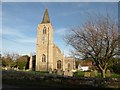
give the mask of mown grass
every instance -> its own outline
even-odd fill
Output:
[[[84,77],[85,72],[83,71],[77,71],[79,72],[75,72],[74,75],[76,77]],[[111,77],[108,78],[120,78],[120,74],[112,73],[111,72]],[[101,75],[101,73],[99,72],[96,77],[97,78],[102,78]]]
[[[111,78],[120,78],[120,74],[112,73]]]
[[[71,88],[76,87],[93,87],[89,85],[78,85],[78,83],[75,84],[75,82],[73,86],[72,83],[73,85],[73,79],[72,81],[70,77],[68,77],[58,76],[54,74],[53,75],[48,73],[49,72],[41,72],[37,71],[39,72],[31,71],[26,72],[24,71],[3,71],[3,78],[2,80],[3,86],[6,85],[10,85],[17,86],[21,88],[21,87],[24,88],[44,88],[48,87],[47,88],[51,87],[55,88],[53,87],[65,87],[63,88],[67,87]]]
[[[58,76],[54,74],[49,74],[49,72],[31,71],[26,71],[28,72],[24,71],[3,71],[3,75],[1,76],[3,76],[2,81],[3,85],[7,84],[8,85],[12,85],[20,87],[28,88],[32,88],[36,87],[34,88],[49,87],[97,87],[93,85],[95,84],[99,84],[99,81],[101,86],[102,86],[101,84],[101,80],[103,80],[100,75],[100,74],[99,72],[97,77],[101,77],[99,79],[95,78],[84,78],[84,73],[86,72],[82,72],[80,71],[75,73],[74,76],[75,77],[70,77]],[[120,76],[120,75],[112,73],[112,76],[110,77],[117,78],[115,77],[119,78]],[[92,82],[94,84],[89,84],[90,83],[88,82]],[[86,83],[87,82],[88,84],[84,84],[82,83]],[[92,81],[98,81],[94,83],[95,82]]]

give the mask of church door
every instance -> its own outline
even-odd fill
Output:
[[[57,69],[61,69],[61,61],[59,59],[57,62]]]
[[[68,70],[72,69],[70,67],[70,63],[68,63]]]

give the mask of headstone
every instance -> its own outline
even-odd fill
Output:
[[[7,67],[5,67],[5,70],[7,70]]]
[[[72,69],[72,72],[77,72],[77,69]]]
[[[6,70],[10,70],[10,67],[8,66],[7,65]]]
[[[95,70],[94,69],[95,77],[98,76],[98,72],[99,71]]]
[[[57,70],[57,75],[63,75],[63,71],[60,69]]]
[[[98,73],[97,70],[92,71],[94,70],[92,70],[90,74],[92,74],[89,76],[94,77],[96,77]]]
[[[64,73],[65,76],[73,76],[73,72],[68,70],[65,70]]]
[[[14,67],[12,67],[11,70],[14,70]]]
[[[50,69],[49,71],[50,75],[52,73],[52,69]]]
[[[23,71],[25,71],[25,65],[23,68]]]
[[[16,68],[15,66],[14,70],[18,69]]]
[[[18,67],[17,66],[16,71],[19,71]]]
[[[107,70],[106,73],[106,77],[110,77],[111,75],[111,74],[110,70]]]
[[[30,71],[30,69],[26,69],[25,71]]]
[[[84,77],[90,77],[90,72],[85,72],[84,75]]]
[[[57,70],[55,68],[53,71],[53,74],[57,74]]]
[[[93,70],[90,72],[90,76],[92,77],[95,77],[95,74]]]

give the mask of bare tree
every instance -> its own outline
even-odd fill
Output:
[[[113,22],[110,18],[111,17],[106,16],[104,17],[97,17],[99,18],[95,20],[91,19],[81,27],[80,26],[72,28],[70,32],[65,36],[65,41],[74,48],[77,55],[80,55],[81,53],[85,56],[91,57],[96,65],[99,69],[101,72],[101,76],[105,78],[105,73],[108,66],[110,65],[112,58],[118,55],[118,35],[119,37],[118,31],[118,27],[117,23]]]
[[[5,58],[9,57],[10,58],[14,61],[18,59],[20,56],[18,53],[12,52],[7,52],[7,51],[3,53],[3,55]]]

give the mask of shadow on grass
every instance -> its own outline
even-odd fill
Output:
[[[54,88],[107,88],[108,85],[114,82],[117,83],[114,85],[119,84],[120,84],[120,79],[113,80],[110,78],[104,78],[106,79],[100,78],[93,78],[77,77],[69,77],[54,75],[48,74],[48,72],[25,72],[19,71],[21,72],[13,71],[3,71],[3,77],[2,81],[3,85],[3,90],[5,89],[12,88],[18,88],[16,89],[21,88],[30,89],[34,90],[32,88],[36,89],[43,88],[49,88],[47,89]]]

